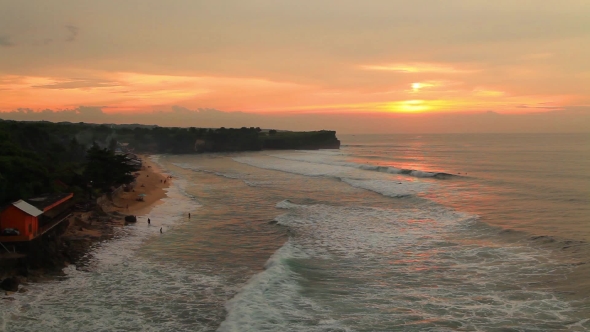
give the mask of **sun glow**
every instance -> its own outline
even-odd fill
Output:
[[[428,73],[451,74],[459,74],[472,73],[478,71],[473,69],[457,68],[446,64],[430,63],[395,63],[393,64],[365,65],[362,65],[359,67],[365,70],[384,71],[388,71],[404,73]]]
[[[399,101],[388,103],[384,106],[388,111],[401,112],[411,113],[418,112],[423,112],[432,109],[432,107],[428,105],[428,102],[423,100],[408,100],[404,101]]]

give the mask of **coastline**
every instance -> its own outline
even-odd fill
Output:
[[[51,249],[47,252],[36,257],[27,257],[24,261],[27,267],[24,271],[18,262],[0,275],[0,281],[6,278],[16,279],[19,286],[18,292],[24,293],[28,291],[26,287],[29,283],[36,283],[63,275],[63,269],[70,265],[79,265],[83,259],[87,259],[88,255],[94,244],[112,239],[115,233],[116,228],[123,228],[127,223],[123,217],[130,215],[137,216],[147,214],[166,197],[166,190],[172,181],[155,162],[150,160],[150,155],[139,155],[143,164],[142,169],[138,171],[135,187],[129,192],[121,191],[112,197],[112,201],[107,199],[90,211],[77,211],[73,213],[60,229],[54,239],[43,239],[41,243]],[[50,266],[38,264],[40,260],[46,259],[51,256]],[[4,295],[9,296],[17,290],[5,290]],[[144,193],[143,201],[138,201],[137,196]],[[10,299],[8,296],[2,299]]]
[[[115,227],[124,227],[127,223],[123,218],[129,215],[136,216],[148,213],[166,197],[166,190],[169,186],[172,179],[167,177],[157,165],[149,159],[149,155],[140,155],[144,166],[137,172],[136,184],[132,191],[127,192],[121,191],[105,202],[101,204],[99,209],[103,213],[89,212],[77,212],[70,218],[68,227],[62,236],[63,241],[69,242],[67,248],[72,248],[72,242],[83,242],[82,247],[73,250],[69,250],[68,255],[71,259],[66,264],[76,264],[79,258],[84,256],[95,242],[112,239]],[[145,195],[142,202],[136,199],[141,194]]]
[[[103,210],[108,213],[118,213],[126,215],[140,215],[148,213],[152,208],[161,203],[163,198],[167,197],[165,189],[169,187],[172,179],[165,175],[160,167],[155,163],[149,159],[150,155],[139,155],[144,165],[141,170],[136,173],[140,174],[136,179],[136,184],[132,192],[127,192],[122,191],[115,196],[112,201],[102,206]],[[136,199],[141,193],[146,195],[143,201],[137,201]]]

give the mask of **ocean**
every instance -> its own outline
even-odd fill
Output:
[[[28,286],[29,292],[0,301],[0,331],[487,331],[590,331],[590,134],[525,134],[519,135],[463,134],[459,135],[340,135],[341,150],[297,151],[272,151],[191,155],[159,155],[151,158],[175,178],[166,199],[132,226],[121,229],[115,239],[95,245],[84,265],[67,269],[65,278]]]

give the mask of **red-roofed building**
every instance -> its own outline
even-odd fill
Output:
[[[0,242],[19,242],[32,240],[42,235],[66,219],[70,214],[72,193],[56,193],[42,196],[26,200],[20,200],[11,204],[0,213]]]

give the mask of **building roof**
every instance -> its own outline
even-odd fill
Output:
[[[27,199],[26,198],[26,202],[31,205],[40,210],[44,211],[48,210],[61,203],[73,197],[73,193],[51,193],[53,194],[48,194],[33,198]]]
[[[32,216],[36,217],[42,214],[43,212],[34,206],[22,200],[17,201],[11,204],[16,207],[22,211]]]

